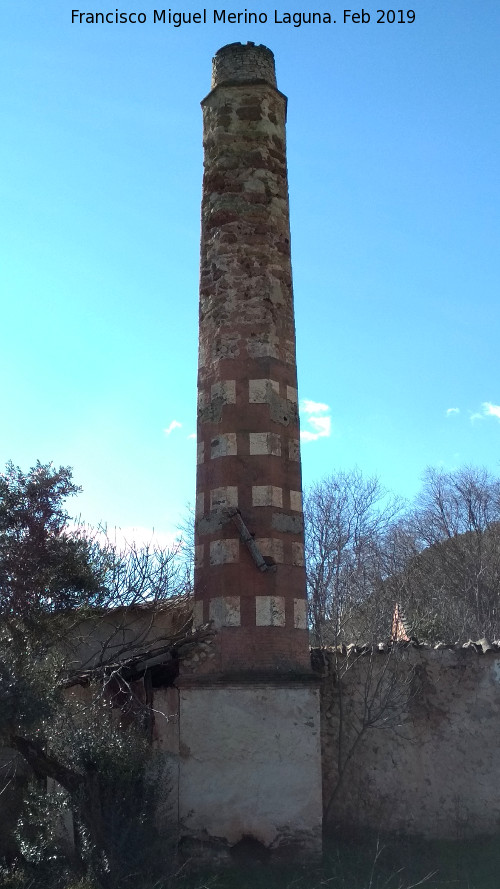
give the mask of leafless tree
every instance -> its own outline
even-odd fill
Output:
[[[436,641],[459,642],[483,637],[498,638],[500,634],[499,592],[500,588],[500,481],[484,469],[466,467],[457,471],[427,470],[422,490],[414,505],[394,527],[387,540],[386,589],[394,600],[402,603],[415,635]]]
[[[314,654],[327,668],[334,691],[335,712],[333,745],[336,755],[325,815],[328,820],[350,764],[367,733],[395,727],[399,724],[414,686],[412,672],[406,663],[404,647],[390,642],[391,622],[395,603],[385,584],[387,567],[387,544],[402,513],[402,501],[387,494],[376,477],[366,479],[358,469],[350,472],[340,472],[325,479],[310,490],[305,499],[306,565],[313,644],[322,648]]]
[[[178,544],[178,554],[179,560],[183,567],[185,589],[192,592],[194,588],[195,541],[195,511],[192,503],[187,503],[184,515],[178,526],[179,535]]]
[[[305,505],[307,574],[310,603],[310,621],[315,641],[319,644],[386,639],[395,602],[401,604],[410,634],[429,641],[462,642],[483,637],[500,638],[500,480],[483,469],[466,467],[457,471],[427,470],[420,495],[404,510],[401,503],[387,496],[376,479],[365,480],[359,471],[338,474],[322,481],[309,492]]]
[[[401,508],[400,502],[385,491],[376,477],[365,479],[359,469],[348,472],[340,472],[324,479],[309,490],[305,496],[306,565],[311,627],[315,645],[336,645],[343,641],[352,642],[364,634],[366,640],[382,632],[382,639],[390,633],[391,605],[387,605],[388,614],[381,614],[374,601],[377,591],[381,590],[381,580],[384,567],[384,549],[386,536]]]
[[[389,730],[399,734],[403,727],[409,701],[417,692],[415,672],[408,660],[406,646],[390,642],[360,646],[339,646],[325,650],[321,654],[325,671],[330,679],[335,710],[330,727],[333,748],[335,753],[331,781],[325,801],[325,822],[329,820],[349,767],[366,735],[376,730]]]

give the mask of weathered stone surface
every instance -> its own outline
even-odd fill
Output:
[[[275,433],[261,432],[249,434],[249,447],[250,455],[268,454],[280,457],[281,455],[281,437]]]
[[[303,599],[294,599],[294,624],[296,628],[301,629],[307,629],[307,601]]]
[[[226,380],[228,379],[218,381],[211,386],[211,394],[212,400],[218,398],[222,399],[223,404],[236,404],[236,395],[235,380]]]
[[[256,626],[274,626],[285,627],[285,601],[284,597],[264,596],[256,596]]]
[[[203,181],[199,321],[200,328],[198,437],[200,445],[196,487],[200,498],[195,532],[200,543],[210,537],[210,553],[222,552],[221,540],[234,538],[234,528],[219,519],[215,521],[206,513],[237,505],[248,537],[261,541],[280,537],[272,517],[278,510],[299,511],[301,479],[294,322],[285,131],[286,99],[276,87],[272,54],[267,48],[235,44],[224,48],[214,59],[213,88],[203,102],[204,177]],[[211,598],[243,591],[240,629],[248,630],[248,646],[257,653],[247,669],[288,664],[295,645],[297,668],[309,669],[305,630],[295,626],[293,600],[305,598],[302,524],[285,518],[282,527],[293,529],[295,547],[278,545],[273,572],[260,569],[247,542],[237,563],[204,558],[195,568],[195,598],[203,598],[205,616]],[[283,597],[286,603],[284,632],[276,639],[274,653],[269,645],[259,644],[262,632],[255,622],[255,597]],[[220,645],[220,656],[234,662],[236,643]]]
[[[282,507],[282,488],[271,485],[259,485],[252,487],[252,505],[256,507],[271,506]]]
[[[199,536],[210,535],[219,532],[226,523],[230,520],[224,510],[217,510],[207,515],[201,515],[195,522],[196,535]]]
[[[203,601],[199,600],[193,603],[193,626],[195,629],[200,626],[204,624],[204,614]]]
[[[240,613],[240,596],[224,597],[217,597],[210,600],[209,617],[212,622],[214,627],[219,628],[225,626],[239,626],[241,622]]]
[[[272,420],[284,426],[287,426],[298,423],[298,409],[296,403],[284,398],[281,398],[273,392],[270,396],[269,402],[270,408],[270,416]]]
[[[224,403],[223,399],[219,397],[216,397],[206,404],[198,408],[198,422],[202,424],[205,423],[219,423],[222,418],[222,410]]]
[[[226,485],[210,490],[210,510],[219,510],[228,507],[238,507],[238,487],[231,485]]]
[[[268,557],[273,560],[274,563],[281,564],[284,562],[284,546],[283,541],[275,538],[257,538],[255,541],[262,555]]]
[[[276,87],[276,79],[273,54],[270,50],[263,46],[254,47],[252,43],[244,45],[236,43],[225,46],[219,50],[213,60],[212,75],[212,88],[229,81],[230,83],[252,81],[261,79]]]
[[[211,442],[211,459],[215,459],[219,457],[228,456],[233,456],[237,454],[237,440],[236,433],[219,433]]]
[[[203,516],[205,511],[205,493],[202,491],[198,491],[196,495],[195,510],[195,515],[197,518]]]
[[[292,560],[294,565],[304,566],[305,562],[304,551],[304,544],[300,542],[293,541],[291,545],[292,549]]]
[[[304,525],[302,515],[289,515],[285,513],[274,513],[272,517],[272,526],[275,530],[286,533],[301,534],[303,533]]]
[[[210,565],[220,565],[230,563],[237,563],[239,560],[239,539],[224,539],[210,542]]]
[[[298,439],[289,439],[289,460],[300,461],[300,445]]]
[[[270,397],[270,392],[273,391],[279,395],[279,382],[274,380],[264,379],[255,380],[249,379],[249,403],[269,403]]]

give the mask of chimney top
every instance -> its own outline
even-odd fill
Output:
[[[245,44],[239,43],[232,43],[224,46],[217,51],[212,61],[212,89],[227,82],[235,83],[246,83],[254,81],[260,82],[264,81],[276,88],[276,80],[274,56],[271,50],[263,45],[255,45],[252,41]]]

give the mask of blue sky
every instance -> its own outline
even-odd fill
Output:
[[[294,26],[274,23],[274,7],[264,2],[246,9],[268,14],[265,25],[153,25],[154,4],[91,7],[91,11],[145,11],[146,24],[71,24],[72,4],[64,0],[7,0],[2,13],[0,72],[3,133],[0,148],[0,298],[2,398],[0,464],[10,459],[26,469],[38,459],[71,466],[84,491],[75,505],[87,522],[171,532],[194,494],[198,259],[202,161],[200,101],[209,90],[212,54],[225,43],[249,40],[269,46],[275,53],[279,88],[289,96],[288,154],[300,393],[302,409],[304,482],[308,484],[333,471],[358,466],[400,495],[412,497],[427,464],[452,468],[468,463],[500,470],[500,362],[498,344],[499,263],[499,53],[500,7],[497,0],[414,0],[415,23],[376,23],[378,4],[363,4],[372,17],[368,24],[343,24],[341,6],[301,5],[301,12],[331,11],[337,23]],[[180,5],[170,9],[196,12],[204,7]],[[209,20],[214,8],[238,11],[240,7],[206,6]]]

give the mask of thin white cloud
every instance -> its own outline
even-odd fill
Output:
[[[330,412],[330,408],[327,404],[313,401],[308,399],[301,400],[301,412],[304,416],[304,425],[309,428],[302,429],[300,435],[302,442],[308,442],[315,441],[321,438],[330,437],[331,433],[331,416],[321,416]]]
[[[474,422],[478,420],[483,420],[489,417],[493,417],[500,420],[500,405],[495,404],[490,402],[483,402],[481,407],[481,411],[471,412],[470,417],[471,422]]]
[[[330,407],[326,404],[312,401],[313,400],[303,399],[301,402],[301,409],[303,413],[307,414],[326,413],[330,411]]]
[[[448,408],[446,411],[446,416],[450,416],[455,414],[459,414],[461,409],[454,407],[452,408]]]
[[[164,532],[156,531],[152,528],[140,526],[131,526],[122,528],[116,528],[108,535],[118,549],[124,550],[128,547],[134,547],[141,548],[146,547],[164,549],[177,549],[177,544],[178,534],[171,532]]]
[[[168,436],[170,435],[173,430],[177,428],[181,428],[182,424],[176,420],[174,419],[164,431],[164,433]]]
[[[306,442],[315,441],[319,439],[317,438],[323,437],[318,433],[314,433],[307,430],[301,430],[300,437],[301,441]]]
[[[483,408],[483,412],[485,416],[493,416],[500,420],[500,405],[496,405],[489,402],[484,402],[482,406]]]
[[[313,429],[318,436],[323,437],[328,437],[331,432],[331,419],[329,416],[325,417],[321,417],[311,416],[309,419],[309,424]]]
[[[124,554],[131,549],[148,547],[152,549],[168,549],[176,551],[179,545],[179,533],[157,531],[153,528],[141,526],[129,526],[121,528],[110,528],[104,527],[94,528],[85,524],[70,523],[67,528],[75,534],[85,536],[95,541],[104,547],[109,544],[117,549],[117,551]]]
[[[187,436],[187,439],[196,439],[197,436],[196,433],[192,433]]]

